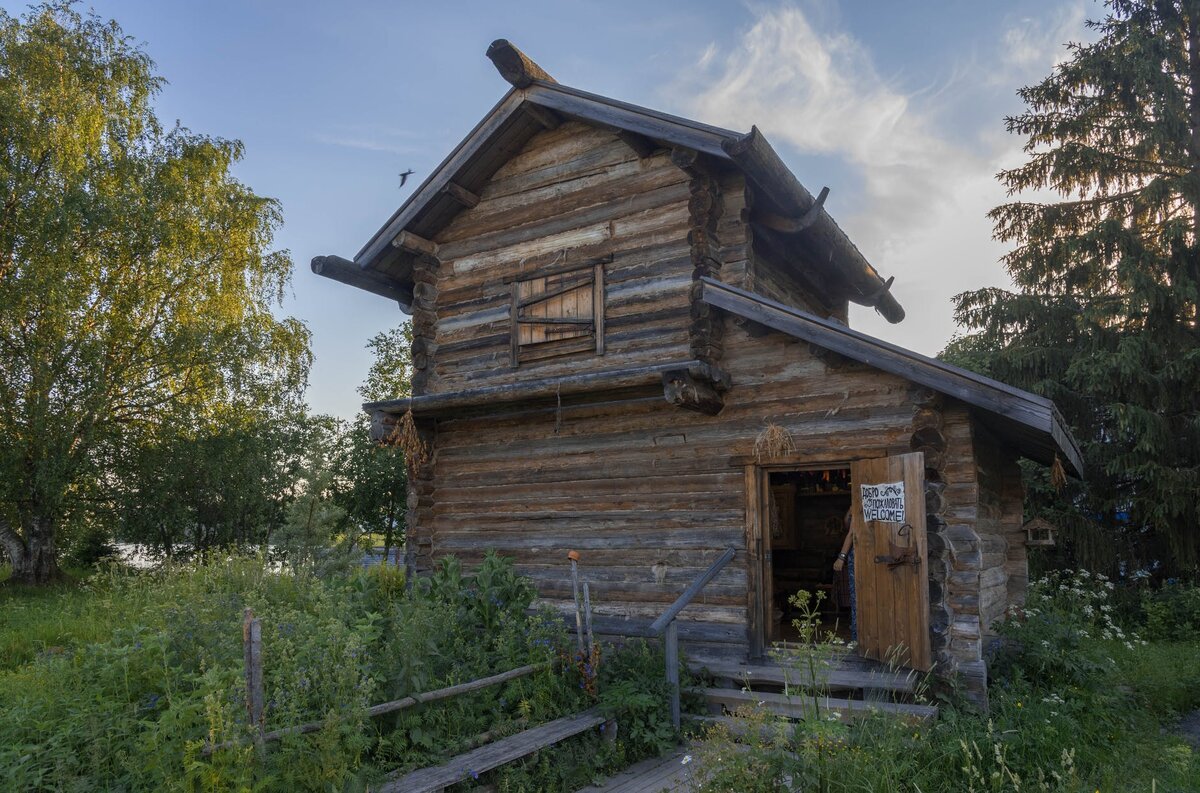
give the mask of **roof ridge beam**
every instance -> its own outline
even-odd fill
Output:
[[[536,80],[551,83],[557,82],[554,78],[518,48],[505,39],[497,39],[487,48],[486,55],[493,63],[502,77],[516,88],[526,88]]]

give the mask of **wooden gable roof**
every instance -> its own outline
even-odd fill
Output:
[[[1072,473],[1082,476],[1083,466],[1081,453],[1063,418],[1051,400],[952,365],[891,344],[843,325],[782,304],[757,294],[708,278],[702,278],[701,301],[731,313],[960,400],[971,406],[978,419],[1024,456],[1049,465],[1058,454]]]
[[[782,249],[796,252],[795,266],[813,266],[823,270],[817,275],[853,302],[874,307],[891,322],[900,322],[905,312],[889,291],[891,279],[885,282],[823,208],[827,189],[815,198],[790,171],[756,127],[745,135],[560,85],[505,40],[497,40],[487,53],[513,87],[350,261],[338,256],[317,256],[311,263],[316,273],[398,301],[406,313],[412,308],[412,264],[419,256],[436,256],[437,245],[430,242],[458,213],[478,201],[477,193],[499,168],[539,132],[569,118],[615,131],[633,147],[664,148],[700,155],[715,169],[739,169],[757,188],[762,198],[749,222],[760,224],[764,235],[778,237]]]

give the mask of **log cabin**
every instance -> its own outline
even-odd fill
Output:
[[[636,636],[728,547],[735,558],[680,616],[678,634],[693,663],[752,662],[788,635],[787,595],[801,588],[826,593],[822,604],[844,629],[850,611],[848,582],[831,570],[844,534],[843,516],[851,514],[860,652],[959,677],[976,697],[986,697],[985,647],[996,621],[1025,595],[1027,567],[1019,457],[1080,472],[1080,452],[1052,402],[853,330],[848,325],[848,303],[871,307],[894,324],[905,315],[891,288],[824,209],[828,189],[812,195],[755,128],[740,134],[561,85],[512,45],[500,39],[487,52],[511,88],[354,257],[318,256],[313,272],[397,302],[412,322],[412,396],[367,405],[376,439],[386,442],[405,426],[416,451],[409,478],[407,564],[416,576],[449,554],[470,565],[491,548],[514,559],[548,605],[574,610],[566,554],[576,549],[590,585],[598,632]]]

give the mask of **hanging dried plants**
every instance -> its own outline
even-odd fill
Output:
[[[400,419],[388,437],[389,444],[400,447],[411,472],[425,465],[429,460],[429,446],[421,438],[410,409]]]
[[[1061,460],[1056,453],[1050,471],[1050,482],[1056,492],[1061,493],[1067,485],[1067,476]]]
[[[766,426],[758,435],[755,441],[754,448],[756,462],[761,462],[765,459],[777,458],[795,452],[796,448],[790,433],[786,428],[772,422],[767,422]]]

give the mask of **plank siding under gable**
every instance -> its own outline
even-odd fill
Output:
[[[435,370],[423,393],[434,394],[622,366],[634,366],[687,357],[692,264],[688,240],[688,176],[663,152],[641,158],[612,131],[570,120],[555,129],[537,133],[478,190],[479,204],[462,210],[436,237],[441,265],[438,275]],[[604,354],[581,352],[511,366],[511,300],[513,279],[535,276],[542,268],[569,265],[575,257],[601,254],[611,257],[604,265]],[[730,174],[727,194],[730,209],[720,231],[729,257],[729,275],[737,283],[744,268],[744,228],[740,216],[744,182],[738,174]]]

